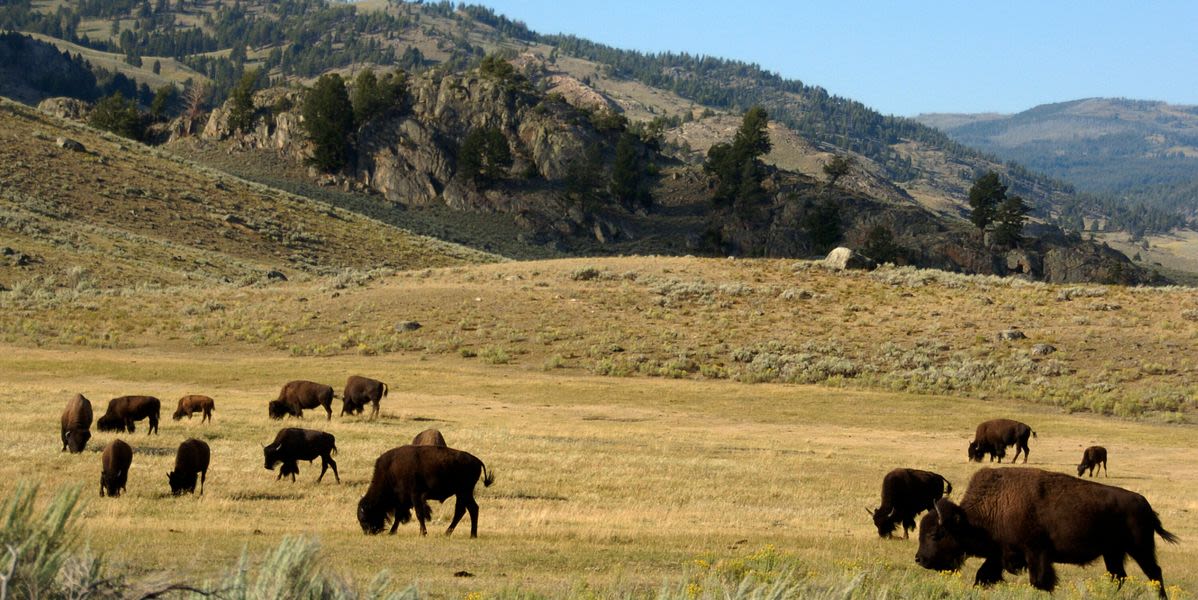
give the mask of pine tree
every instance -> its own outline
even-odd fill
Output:
[[[637,135],[630,132],[624,132],[620,137],[617,143],[609,190],[614,198],[627,208],[632,209],[649,204],[649,193],[644,181],[645,172],[636,145]]]
[[[474,128],[462,141],[458,154],[458,174],[478,187],[486,187],[495,180],[501,178],[511,166],[512,158],[506,137],[497,127]]]
[[[89,117],[89,124],[95,127],[106,130],[131,139],[137,140],[141,139],[144,128],[141,116],[134,102],[126,98],[119,91],[101,100],[94,107]]]
[[[971,209],[970,221],[980,230],[984,231],[994,220],[998,206],[1006,200],[1007,185],[1002,184],[997,173],[992,171],[976,180],[970,190],[968,199]]]
[[[1018,247],[1026,218],[1030,208],[1019,195],[1013,195],[1005,198],[996,209],[994,218],[996,225],[994,231],[994,240],[997,245],[1005,246]]]
[[[228,123],[231,130],[247,133],[252,129],[255,119],[255,112],[253,104],[253,94],[257,87],[257,81],[261,72],[256,69],[244,72],[230,94],[230,106]]]
[[[353,108],[341,76],[335,73],[322,75],[305,97],[302,113],[304,119],[303,123],[309,137],[315,145],[311,162],[319,169],[329,172],[342,168],[350,162],[351,156],[350,136],[353,126]]]

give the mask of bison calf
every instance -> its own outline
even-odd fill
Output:
[[[105,491],[109,497],[118,497],[126,487],[129,469],[131,464],[133,452],[131,447],[125,442],[119,439],[115,439],[104,448],[102,455],[102,470],[100,480],[100,497],[105,496]]]
[[[331,455],[337,451],[334,435],[325,432],[296,428],[284,428],[278,432],[273,442],[263,448],[265,469],[272,470],[277,465],[282,465],[276,481],[290,474],[293,483],[298,472],[297,460],[313,461],[318,456],[322,461],[322,470],[317,480],[319,484],[328,469],[332,468],[337,482],[340,483],[337,465]]]
[[[891,537],[898,524],[903,523],[904,539],[909,539],[909,531],[916,528],[914,518],[920,513],[934,508],[935,502],[952,491],[952,485],[942,476],[932,472],[914,469],[900,468],[890,471],[884,478],[882,487],[881,506],[872,512],[866,509],[871,516],[880,536],[884,538]]]
[[[447,443],[439,430],[435,429],[426,429],[415,436],[411,444],[415,446],[434,446],[447,447]]]
[[[197,475],[199,473],[200,495],[202,495],[210,460],[210,448],[206,442],[194,438],[190,438],[181,443],[177,451],[174,470],[167,474],[172,493],[177,496],[186,493],[195,493]]]
[[[185,416],[190,419],[195,412],[202,412],[202,416],[201,423],[210,422],[214,408],[214,400],[208,396],[198,395],[187,395],[180,399],[176,410],[172,416],[173,420],[179,421]]]
[[[104,415],[97,420],[97,428],[102,431],[126,431],[132,433],[135,429],[134,422],[143,419],[148,419],[148,433],[157,433],[161,402],[157,398],[149,396],[122,396],[111,400]]]
[[[382,398],[388,396],[388,386],[383,382],[361,376],[353,375],[348,378],[342,395],[343,405],[341,415],[350,414],[361,414],[366,404],[372,404],[372,410],[370,418],[375,418],[379,412],[379,405]]]
[[[285,416],[289,415],[302,418],[304,409],[313,409],[317,407],[323,407],[327,414],[327,419],[331,419],[332,412],[331,405],[334,394],[330,386],[309,381],[297,380],[286,383],[280,391],[278,398],[268,404],[268,415],[274,419],[281,419]]]
[[[1082,461],[1077,468],[1078,478],[1089,468],[1089,476],[1093,477],[1095,469],[1100,466],[1105,476],[1110,477],[1106,469],[1107,455],[1107,451],[1104,447],[1098,446],[1092,446],[1084,450]]]
[[[1037,469],[1023,468],[983,469],[976,473],[959,505],[943,498],[936,503],[934,512],[922,517],[916,563],[931,570],[958,570],[970,555],[985,559],[975,576],[975,585],[990,585],[1000,581],[1004,570],[1014,574],[1028,568],[1032,586],[1051,592],[1058,582],[1053,563],[1086,565],[1102,556],[1108,573],[1121,582],[1127,575],[1123,563],[1130,554],[1150,580],[1159,584],[1160,597],[1165,597],[1161,571],[1156,559],[1154,533],[1173,544],[1179,540],[1163,528],[1160,520],[1144,496],[1127,490]]]
[[[427,535],[426,522],[431,516],[428,500],[443,502],[450,496],[456,496],[454,515],[445,535],[451,534],[464,514],[468,511],[471,519],[471,538],[477,537],[478,505],[474,498],[474,489],[482,473],[484,486],[490,486],[494,481],[494,472],[488,472],[481,460],[466,452],[438,446],[416,446],[409,445],[395,448],[384,453],[376,461],[370,486],[358,504],[358,520],[365,534],[377,534],[383,530],[388,517],[394,519],[389,533],[395,534],[400,524],[410,521],[414,509],[420,525],[421,535]]]
[[[69,449],[71,453],[81,453],[86,447],[87,443],[91,436],[90,427],[93,420],[93,411],[90,401],[81,394],[76,394],[67,404],[61,416],[61,438],[63,445],[62,450],[65,451]]]
[[[1016,453],[1011,462],[1017,461],[1021,452],[1024,457],[1023,463],[1027,462],[1030,451],[1028,445],[1029,437],[1035,437],[1036,433],[1026,424],[1008,419],[994,419],[982,423],[977,426],[974,439],[970,444],[967,451],[969,460],[980,462],[985,455],[989,453],[991,462],[996,459],[1001,463],[1006,454],[1006,447],[1016,445]]]

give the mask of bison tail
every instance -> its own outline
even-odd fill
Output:
[[[1033,430],[1032,429],[1031,434],[1033,438],[1037,438],[1038,437],[1036,432]]]
[[[483,479],[484,487],[490,487],[494,483],[495,479],[495,475],[493,470],[488,471],[484,464],[482,468],[483,468],[484,477]]]
[[[389,389],[387,384],[383,382],[383,397],[387,397],[388,395]]]
[[[1180,542],[1180,538],[1164,529],[1158,517],[1157,522],[1154,528],[1156,533],[1160,535],[1166,542],[1176,544]]]
[[[334,443],[331,448],[330,453],[330,455],[336,455],[338,452],[338,450]]]
[[[941,478],[945,486],[944,496],[947,496],[951,494],[953,489],[951,483],[941,475]]]

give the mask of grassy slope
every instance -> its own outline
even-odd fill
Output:
[[[11,260],[0,261],[0,282],[11,288],[34,278],[80,276],[78,269],[84,269],[93,285],[108,288],[139,282],[174,284],[189,281],[209,282],[257,276],[273,268],[292,274],[340,269],[407,268],[454,265],[496,259],[489,255],[414,234],[325,205],[199,167],[157,150],[41,114],[35,110],[5,101],[0,108],[0,162],[9,166],[0,177],[0,244],[36,258],[32,264],[17,267]],[[79,140],[88,152],[74,152],[56,147],[55,140],[59,135]]]

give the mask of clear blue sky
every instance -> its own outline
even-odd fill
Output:
[[[542,33],[569,33],[618,47],[646,51],[683,51],[755,62],[786,77],[826,88],[830,93],[858,100],[886,114],[910,116],[922,112],[1016,112],[1041,104],[1096,96],[1162,100],[1177,104],[1198,104],[1198,0],[1137,1],[975,0],[942,1],[842,0],[772,2],[624,0],[475,0]]]

